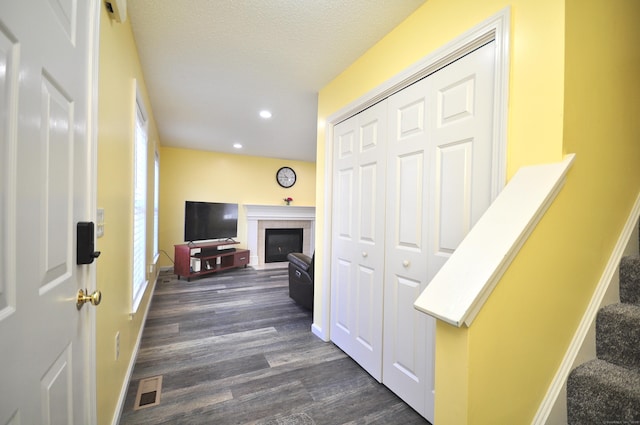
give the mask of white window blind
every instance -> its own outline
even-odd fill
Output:
[[[133,237],[133,273],[132,300],[133,312],[136,312],[145,290],[147,284],[146,273],[146,220],[147,186],[147,130],[146,115],[139,99],[137,99],[136,106],[135,144],[134,151],[134,186]]]
[[[155,181],[154,188],[154,235],[153,240],[154,246],[153,245],[154,260],[159,256],[159,156],[157,152],[155,153],[154,172],[154,177]]]

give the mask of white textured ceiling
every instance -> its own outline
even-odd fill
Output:
[[[162,145],[195,149],[288,159],[315,161],[317,125],[317,92],[420,6],[426,0],[128,0],[128,11]],[[268,121],[257,116],[261,109],[271,110],[274,116]],[[244,145],[242,150],[233,149],[234,142]]]

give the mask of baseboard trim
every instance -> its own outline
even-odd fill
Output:
[[[136,362],[146,321],[151,304],[151,302],[149,301],[146,306],[136,342],[133,351],[121,389],[113,418],[112,425],[118,425],[120,421],[126,399],[128,388]],[[149,300],[152,300],[158,280],[158,276],[152,286]]]
[[[544,425],[548,419],[559,395],[567,380],[568,376],[571,371],[589,330],[595,318],[610,284],[618,267],[627,245],[640,217],[640,194],[639,194],[625,225],[606,266],[590,302],[555,376],[532,422],[533,425]]]
[[[329,339],[325,334],[320,326],[319,326],[315,323],[313,323],[311,329],[312,333],[322,340],[329,343]]]

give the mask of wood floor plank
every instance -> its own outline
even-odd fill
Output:
[[[323,342],[310,332],[313,315],[289,299],[287,269],[257,270],[248,267],[229,271],[188,282],[163,272],[155,290],[120,421],[121,425],[164,424],[205,424],[282,425],[429,424],[425,420],[333,344]],[[137,410],[132,409],[140,379],[163,375],[162,397],[159,405]]]

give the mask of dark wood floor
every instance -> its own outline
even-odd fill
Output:
[[[156,288],[121,418],[120,424],[328,424],[429,424],[383,385],[377,382],[332,343],[325,343],[310,332],[312,320],[310,312],[299,307],[288,296],[287,269],[256,271],[250,268],[228,271],[190,282],[176,280],[174,275],[162,275]],[[140,379],[163,375],[160,405],[134,410],[134,403]]]

